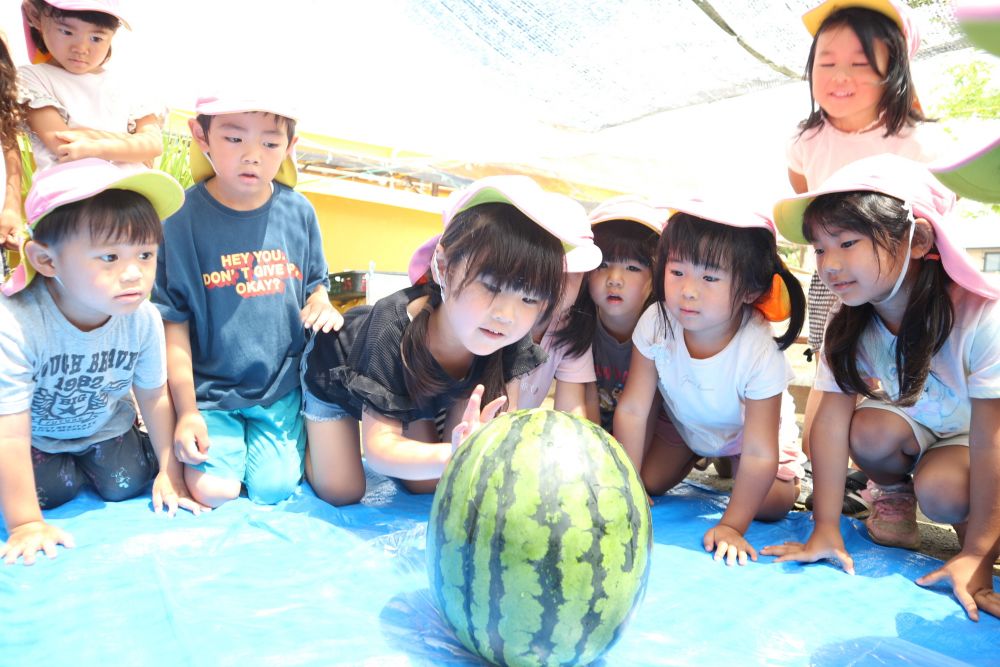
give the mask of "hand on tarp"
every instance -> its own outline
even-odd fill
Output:
[[[917,579],[916,584],[923,586],[929,586],[944,580],[951,586],[954,595],[971,620],[978,621],[980,609],[1000,618],[1000,596],[993,590],[993,556],[985,557],[960,551],[939,568]]]
[[[806,543],[794,542],[786,542],[780,545],[765,546],[761,551],[762,555],[777,556],[776,562],[814,562],[826,559],[838,562],[845,572],[852,575],[855,573],[853,560],[846,550],[839,528],[839,523],[826,527],[817,525]]]
[[[57,545],[61,544],[65,547],[72,548],[75,544],[72,536],[67,532],[42,520],[38,520],[22,524],[11,529],[7,541],[0,545],[0,555],[8,565],[14,564],[20,556],[24,565],[32,565],[35,561],[36,554],[41,550],[50,560],[57,557]]]

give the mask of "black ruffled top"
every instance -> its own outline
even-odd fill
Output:
[[[372,306],[359,306],[347,311],[341,331],[315,334],[307,347],[304,357],[304,381],[309,392],[325,402],[338,404],[359,420],[364,406],[403,423],[434,418],[440,412],[449,408],[457,399],[466,397],[479,382],[486,365],[487,357],[476,357],[465,378],[455,380],[441,367],[435,363],[433,371],[448,385],[448,390],[418,403],[408,392],[405,384],[401,354],[402,334],[410,323],[407,307],[412,301],[426,294],[424,285],[401,290],[380,300]],[[547,354],[532,341],[530,335],[502,350],[505,383],[529,372],[547,360]]]

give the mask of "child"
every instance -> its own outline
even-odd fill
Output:
[[[56,163],[91,157],[125,163],[149,163],[163,151],[157,107],[137,99],[135,82],[116,75],[105,67],[111,53],[111,42],[120,24],[128,27],[116,0],[25,0],[22,5],[28,49],[33,64],[20,67],[18,72],[36,170],[43,170]]]
[[[184,464],[187,484],[198,501],[214,507],[239,496],[243,483],[252,501],[272,505],[291,495],[301,479],[305,437],[300,411],[299,366],[308,330],[331,330],[343,321],[328,299],[328,276],[316,213],[304,197],[293,191],[295,171],[292,153],[296,138],[294,115],[275,103],[232,96],[199,98],[190,127],[193,136],[191,166],[196,184],[190,188],[183,208],[164,223],[164,239],[153,298],[165,321],[170,389],[178,413],[174,452]]]
[[[6,278],[7,268],[6,251],[14,251],[20,247],[23,225],[21,213],[21,198],[22,176],[20,152],[17,141],[18,129],[22,116],[21,107],[17,100],[17,89],[15,81],[15,68],[11,58],[5,35],[0,32],[0,147],[3,153],[3,158],[0,162],[0,183],[4,184],[2,207],[0,211],[0,277]]]
[[[946,578],[971,619],[978,619],[977,603],[994,615],[1000,615],[1000,597],[993,592],[992,566],[1000,544],[1000,342],[1000,287],[978,271],[953,239],[946,219],[955,199],[923,166],[895,155],[880,155],[847,165],[817,190],[776,204],[776,219],[786,239],[811,243],[817,252],[820,276],[845,304],[830,320],[814,388],[819,396],[814,446],[815,528],[806,544],[790,543],[763,550],[781,561],[834,558],[851,574],[854,568],[839,531],[839,495],[848,455],[868,474],[872,511],[866,522],[871,539],[881,544],[916,549],[920,541],[915,504],[933,521],[954,524],[962,549],[942,567],[916,581],[925,585]]]
[[[628,379],[614,416],[614,436],[622,443],[651,494],[661,494],[682,481],[700,457],[734,457],[735,481],[731,500],[719,523],[704,534],[703,547],[731,565],[758,556],[743,535],[752,520],[778,520],[787,514],[796,499],[804,458],[798,443],[793,404],[786,388],[793,374],[782,352],[796,338],[804,319],[804,294],[777,254],[774,224],[763,216],[694,200],[676,207],[660,238],[653,281],[656,304],[645,311],[636,327]],[[647,448],[647,424],[657,387],[676,433],[670,439],[653,439]],[[788,330],[774,340],[769,322],[790,318]]]
[[[593,356],[589,345],[582,349],[572,349],[558,338],[561,330],[570,325],[569,312],[573,298],[580,290],[584,273],[577,271],[566,273],[564,287],[557,306],[551,318],[539,322],[531,331],[532,340],[548,355],[546,361],[520,379],[516,409],[540,408],[546,398],[554,380],[553,408],[562,411],[594,420],[598,420],[598,411],[588,409],[587,400],[588,393],[592,393],[596,379]]]
[[[579,291],[584,271],[594,267],[590,264],[580,264],[574,258],[573,265],[567,267],[563,291],[551,317],[538,322],[531,332],[533,342],[541,347],[547,356],[544,362],[520,378],[516,409],[530,409],[540,407],[547,397],[554,379],[556,383],[553,401],[554,409],[596,420],[598,412],[588,413],[586,402],[587,387],[592,387],[596,379],[592,356],[588,345],[583,349],[571,351],[568,345],[564,344],[557,339],[562,328],[570,323],[569,312],[574,298]],[[441,235],[435,235],[414,252],[408,270],[412,285],[424,284],[430,276],[430,259]],[[439,434],[443,432],[444,414],[439,414],[435,420],[439,427]],[[600,258],[595,255],[582,258],[591,264]]]
[[[41,277],[0,302],[0,504],[9,536],[0,553],[9,564],[22,557],[25,564],[33,563],[38,550],[54,558],[57,544],[72,546],[72,537],[44,521],[40,510],[56,507],[75,497],[84,483],[90,483],[104,500],[117,501],[136,496],[153,480],[152,498],[155,512],[165,505],[172,516],[179,505],[196,513],[201,508],[187,496],[179,463],[170,455],[174,417],[166,384],[163,332],[158,314],[146,300],[152,285],[161,220],[181,205],[183,192],[175,180],[160,172],[129,172],[95,158],[56,167],[38,176],[25,202],[30,234],[22,253]],[[137,429],[129,389],[133,390],[149,430],[148,436]]]
[[[873,3],[848,0],[828,0],[803,15],[803,22],[814,37],[806,65],[806,75],[810,85],[811,112],[801,123],[787,150],[789,180],[796,194],[819,187],[825,179],[842,166],[860,158],[887,152],[926,162],[936,156],[939,142],[932,126],[927,125],[916,96],[909,64],[921,41],[906,5],[896,0]],[[838,301],[814,271],[808,292],[809,333],[808,340],[810,357],[819,354],[828,313]],[[850,474],[842,511],[854,515],[867,509],[858,494],[866,481],[860,472]],[[817,401],[811,394],[806,404],[803,437],[803,450],[809,455],[811,424]]]
[[[517,405],[517,378],[538,366],[546,357],[529,335],[533,327],[553,313],[561,292],[565,267],[595,266],[600,260],[582,206],[565,196],[547,193],[526,176],[486,177],[453,194],[444,211],[445,230],[429,263],[433,280],[382,299],[372,307],[358,307],[347,312],[344,328],[338,335],[317,335],[305,363],[305,414],[309,440],[306,474],[318,496],[334,504],[354,503],[364,494],[365,480],[358,440],[358,419],[366,458],[374,470],[400,479],[411,492],[431,492],[455,448],[480,424],[493,416],[505,402]],[[447,411],[446,432],[451,432],[451,443],[441,442],[433,423],[440,411]],[[480,414],[479,403],[484,396],[490,402]]]
[[[642,312],[651,304],[652,288],[652,267],[658,239],[666,217],[666,213],[635,197],[624,196],[611,199],[594,209],[589,216],[594,233],[594,243],[602,250],[603,260],[599,266],[588,273],[567,321],[557,337],[557,344],[567,348],[567,355],[585,353],[591,349],[597,382],[587,388],[588,413],[599,415],[600,423],[608,432],[612,431],[614,410],[628,374],[632,348],[632,334]]]

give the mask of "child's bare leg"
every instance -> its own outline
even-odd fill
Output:
[[[920,447],[909,424],[900,416],[886,410],[875,408],[864,408],[855,411],[850,428],[850,451],[851,457],[861,469],[877,484],[886,485],[900,482],[912,468],[915,459],[920,453]]]
[[[435,492],[438,481],[437,479],[433,479],[429,480],[399,480],[407,491],[414,494],[432,494]]]
[[[767,522],[782,520],[791,511],[800,492],[800,486],[798,480],[784,480],[776,478],[775,479],[754,519]]]
[[[305,462],[306,477],[318,497],[332,505],[339,506],[359,502],[365,493],[366,483],[361,457],[359,429],[357,420],[346,418],[329,421],[315,421],[305,418],[307,442]]]
[[[193,498],[201,504],[215,508],[230,500],[237,498],[241,492],[242,483],[238,480],[225,479],[206,473],[186,465],[184,471],[186,485]]]
[[[642,461],[641,479],[649,495],[661,495],[681,482],[690,473],[700,456],[689,449],[686,445],[679,443],[670,443],[655,433]]]
[[[785,480],[776,477],[773,482],[754,519],[767,522],[782,520],[791,511],[800,493],[799,479]],[[732,464],[733,476],[738,474],[740,458],[738,457],[728,457]]]
[[[936,447],[925,452],[918,463],[914,472],[914,489],[920,507],[924,514],[933,521],[955,525],[961,543],[964,539],[964,531],[970,507],[970,467],[969,448],[961,445]]]

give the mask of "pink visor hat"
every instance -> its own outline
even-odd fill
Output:
[[[131,30],[129,24],[122,14],[120,0],[44,0],[47,4],[58,9],[68,11],[92,11],[99,12],[113,16],[126,28]],[[36,47],[31,37],[31,28],[33,21],[28,18],[35,13],[30,0],[23,0],[21,8],[23,26],[26,46],[30,62],[37,64],[49,61],[50,55],[41,53]]]
[[[672,218],[675,213],[684,213],[697,218],[724,225],[741,228],[759,228],[766,229],[777,238],[775,223],[763,214],[744,208],[740,208],[717,202],[708,202],[698,199],[691,199],[683,202],[666,204]],[[753,305],[768,321],[779,322],[788,319],[791,314],[790,296],[784,281],[778,274],[774,275],[771,289],[760,297]],[[670,224],[669,218],[666,227]]]
[[[995,0],[955,0],[953,4],[956,19],[967,35],[972,44],[1000,57],[1000,3]]]
[[[599,205],[590,212],[589,219],[591,226],[595,226],[604,222],[619,220],[625,220],[638,223],[648,228],[656,233],[660,234],[671,211],[665,208],[655,207],[644,200],[633,195],[622,195],[608,200]]]
[[[929,165],[929,169],[942,183],[959,196],[986,203],[1000,203],[1000,135],[985,144],[979,143],[954,156],[943,159]]]
[[[914,56],[920,47],[920,38],[919,31],[906,4],[897,0],[827,0],[805,13],[802,17],[802,21],[810,34],[815,36],[826,19],[837,11],[849,8],[859,8],[868,9],[883,14],[895,22],[900,29],[904,37],[910,58]]]
[[[257,112],[269,113],[298,122],[298,111],[290,103],[244,95],[221,94],[201,97],[196,101],[195,114],[213,116],[218,115]],[[189,160],[192,177],[195,182],[201,182],[215,175],[215,170],[211,162],[195,141],[191,141],[189,153]],[[291,188],[297,185],[296,155],[294,149],[282,162],[274,180]]]
[[[150,202],[161,221],[178,210],[184,201],[184,190],[176,180],[162,171],[141,168],[131,165],[125,168],[97,158],[86,158],[52,167],[37,174],[24,203],[29,238],[40,220],[58,207],[89,198],[109,189],[118,189],[132,191],[144,196]],[[4,295],[9,296],[21,290],[29,284],[35,272],[27,262],[22,243],[20,263],[0,288]]]
[[[458,213],[482,204],[493,203],[505,203],[513,206],[560,241],[565,251],[565,272],[585,272],[597,267],[602,259],[601,251],[593,242],[593,235],[584,208],[576,201],[564,195],[547,192],[529,177],[521,175],[500,175],[482,178],[449,196],[442,215],[445,229]],[[411,258],[408,273],[412,283],[417,281],[429,268],[431,256],[441,236],[436,236],[419,247]]]
[[[808,244],[802,230],[805,211],[816,197],[830,193],[865,191],[882,193],[901,200],[911,208],[914,218],[925,218],[933,228],[937,250],[944,269],[954,281],[967,290],[991,299],[1000,299],[1000,286],[979,271],[964,250],[950,237],[955,221],[948,216],[955,204],[955,195],[936,180],[924,165],[893,154],[881,154],[856,161],[845,166],[829,177],[818,189],[778,201],[774,209],[775,220],[782,234],[790,241],[801,244]]]

